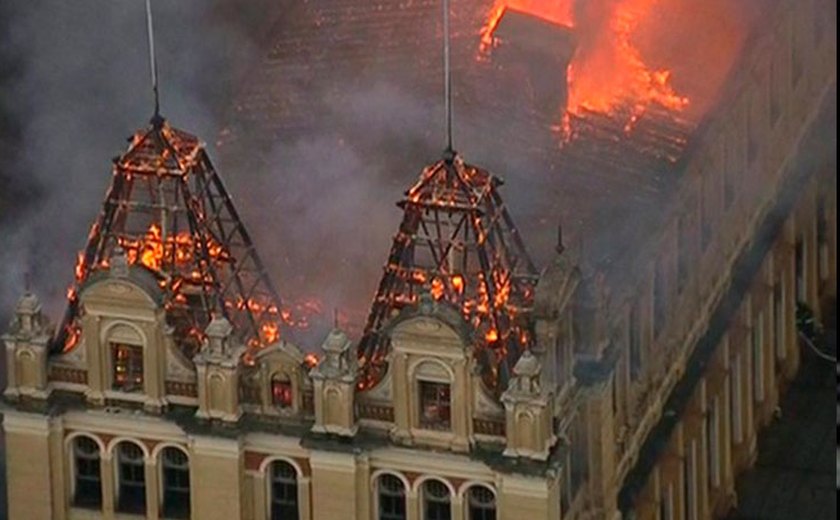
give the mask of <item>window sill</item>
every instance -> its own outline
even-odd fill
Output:
[[[101,509],[86,508],[79,506],[72,506],[69,510],[68,520],[101,520],[105,515]],[[114,520],[144,520],[148,517],[146,514],[124,513],[117,512],[113,515]]]
[[[456,435],[455,431],[449,430],[439,430],[427,429],[415,426],[410,429],[410,433],[413,443],[435,447],[450,449],[454,451],[469,451],[469,443],[466,437]]]
[[[87,507],[73,505],[69,509],[68,520],[98,520],[104,517],[101,507],[99,508],[85,508]]]

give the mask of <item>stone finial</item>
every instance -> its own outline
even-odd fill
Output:
[[[320,373],[327,375],[343,375],[353,371],[355,365],[350,362],[350,353],[352,349],[352,343],[344,332],[335,327],[328,335],[321,347],[325,355],[324,359],[318,367]]]
[[[501,399],[505,407],[506,421],[506,447],[503,455],[511,457],[523,457],[538,460],[546,460],[552,447],[557,440],[553,432],[552,407],[552,399],[551,394],[541,389],[540,384],[541,364],[536,356],[529,350],[522,354],[513,369],[513,379]]]
[[[22,395],[38,398],[44,398],[48,395],[47,384],[47,354],[52,331],[43,313],[39,299],[32,293],[27,290],[19,300],[14,311],[14,315],[9,333],[0,336],[6,350],[6,388],[4,395],[9,398],[16,399]]]
[[[336,328],[330,332],[322,345],[324,359],[310,371],[310,376],[313,380],[315,423],[311,429],[315,432],[351,436],[355,435],[357,428],[354,410],[357,362],[352,347],[352,343],[344,332]]]
[[[33,293],[26,291],[16,304],[15,313],[16,331],[28,335],[40,333],[43,329],[42,308],[39,299]]]
[[[433,313],[436,307],[436,302],[433,297],[431,293],[428,289],[425,288],[421,290],[418,299],[418,309],[421,315],[429,315]]]
[[[205,330],[207,337],[208,353],[216,355],[227,355],[230,350],[230,340],[233,330],[232,324],[223,316],[215,316],[208,325]]]
[[[110,274],[116,277],[127,277],[129,272],[129,264],[124,250],[121,246],[117,245],[113,251],[109,266]]]
[[[511,386],[518,392],[536,395],[540,393],[540,384],[539,379],[541,372],[541,364],[538,359],[530,350],[526,350],[520,357],[513,369],[514,375]]]
[[[245,348],[233,334],[235,328],[224,316],[215,316],[205,329],[206,338],[203,349],[193,358],[196,368],[199,407],[196,416],[203,419],[218,419],[230,422],[238,421],[242,413],[239,400],[239,382],[242,363],[242,358]]]
[[[352,354],[352,343],[345,333],[339,329],[335,328],[328,335],[322,344],[321,348],[324,353],[324,358],[312,371],[313,377],[326,378],[333,378],[354,377],[357,366],[355,358]]]

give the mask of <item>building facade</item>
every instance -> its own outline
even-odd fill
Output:
[[[681,177],[656,233],[646,238],[619,274],[592,269],[570,249],[560,251],[538,278],[530,320],[534,343],[516,360],[504,390],[488,391],[477,367],[474,332],[457,309],[426,294],[388,320],[387,370],[375,386],[361,390],[357,348],[340,329],[328,334],[315,364],[294,344],[278,339],[251,356],[230,321],[217,315],[206,324],[198,352],[188,358],[179,347],[168,319],[167,294],[146,266],[118,253],[79,287],[80,339],[72,348],[56,352],[51,346],[55,332],[35,295],[23,295],[4,339],[8,370],[3,423],[6,437],[9,513],[11,519],[281,519],[482,520],[626,518],[695,520],[723,516],[736,502],[735,479],[756,460],[758,432],[773,419],[781,394],[798,369],[801,348],[795,318],[798,303],[821,315],[823,303],[836,297],[836,41],[831,17],[822,16],[819,2],[781,2],[745,52],[721,105],[694,137],[680,165]]]

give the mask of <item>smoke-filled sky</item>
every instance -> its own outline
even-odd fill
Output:
[[[26,273],[54,317],[61,313],[62,295],[72,279],[75,252],[83,247],[88,228],[98,212],[110,177],[110,159],[125,149],[127,137],[150,119],[152,108],[144,0],[40,0],[36,2],[13,0],[0,2],[0,62],[5,73],[0,78],[3,130],[0,163],[0,189],[8,193],[15,185],[15,201],[0,197],[0,230],[3,246],[0,250],[0,316],[5,315],[22,290]],[[235,71],[231,64],[242,54],[247,54],[251,44],[247,9],[237,18],[218,12],[231,2],[216,0],[153,1],[164,112],[199,135],[214,136]]]
[[[272,0],[153,0],[163,114],[176,126],[204,138],[276,284],[292,303],[312,297],[320,301],[327,324],[333,307],[352,319],[351,330],[358,333],[401,215],[395,203],[425,164],[437,158],[443,143],[440,99],[412,89],[409,81],[395,81],[387,63],[346,78],[334,72],[282,87],[284,97],[318,109],[317,122],[307,133],[279,137],[259,150],[259,159],[246,164],[215,144],[221,130],[231,124],[236,97],[257,76],[253,72],[265,53],[267,43],[261,40],[273,16],[295,16]],[[143,0],[13,0],[0,2],[0,115],[0,238],[0,318],[6,315],[23,288],[26,273],[54,319],[61,315],[65,289],[71,281],[76,252],[83,247],[88,228],[98,212],[110,177],[110,158],[125,150],[125,139],[148,121],[152,106]],[[536,149],[544,144],[526,139],[503,148],[497,137],[487,139],[494,129],[474,125],[457,103],[474,92],[456,92],[456,145],[471,160],[510,181],[502,190],[514,218],[529,225],[523,234],[538,261],[551,253],[558,218],[568,210],[547,186],[556,172],[546,170],[521,143]],[[505,123],[506,136],[527,136],[512,120]],[[482,13],[492,7],[493,0],[466,2]],[[336,33],[335,49],[349,48],[354,42],[343,42]],[[312,0],[304,4],[317,13],[318,0]],[[473,56],[474,50],[455,49],[456,54]],[[315,23],[307,31],[323,30]],[[567,217],[566,226],[578,224]]]

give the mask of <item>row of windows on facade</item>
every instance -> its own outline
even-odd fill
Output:
[[[678,518],[674,505],[674,484],[668,484],[662,493],[660,500],[660,520],[672,520],[679,518],[686,520],[696,520],[699,516],[699,501],[700,493],[698,473],[700,469],[698,465],[698,441],[693,439],[687,446],[687,452],[682,464],[683,508]],[[720,399],[717,395],[710,399],[708,410],[704,417],[701,443],[705,457],[706,495],[710,496],[721,484],[721,459],[723,452],[720,447],[721,430]],[[742,354],[738,353],[734,357],[726,388],[729,398],[730,441],[734,446],[744,442],[742,375]],[[765,396],[764,381],[764,350],[766,346],[763,333],[764,313],[760,312],[757,316],[751,340],[750,399],[757,404],[763,402]],[[783,322],[776,314],[773,345],[779,358],[784,358],[784,346],[781,342],[783,331]],[[779,302],[779,293],[774,293],[774,301]],[[777,304],[774,308],[774,315],[781,306]]]
[[[739,154],[740,148],[736,148],[737,140],[728,140],[724,142],[723,188],[723,210],[729,210],[735,200],[736,186],[736,177],[743,175],[744,171],[752,166],[758,157],[758,142],[759,130],[751,107],[746,108],[746,163],[742,169],[737,166],[742,156]],[[677,274],[676,281],[678,292],[684,287],[688,272],[688,265],[693,257],[687,238],[693,234],[690,229],[689,218],[682,216],[679,223],[678,236]],[[663,266],[657,265],[654,284],[654,335],[658,335],[669,305],[667,300],[671,290]],[[779,81],[776,77],[778,68],[774,62],[770,69],[769,119],[771,129],[775,126],[781,115],[779,85]],[[711,238],[711,223],[714,211],[710,211],[705,202],[705,195],[701,193],[700,216],[700,252],[705,251]],[[800,46],[795,27],[792,48],[791,84],[793,88],[797,87],[803,71],[803,65],[800,53]],[[823,26],[815,30],[814,44],[818,46],[822,42],[821,34]],[[821,17],[817,16],[817,24],[821,23]]]
[[[376,484],[378,520],[406,520],[407,514],[406,487],[402,480],[393,474],[383,474],[377,480]],[[448,486],[439,480],[431,479],[424,482],[421,489],[422,520],[450,520],[452,516],[452,497]],[[493,491],[487,487],[480,485],[476,485],[469,488],[467,494],[466,511],[468,520],[496,520],[496,497]]]
[[[144,457],[143,451],[137,444],[125,441],[120,443],[116,449],[116,480],[117,484],[115,506],[116,511],[135,514],[146,514],[146,481]],[[74,483],[73,506],[100,510],[103,504],[101,455],[99,445],[90,437],[80,436],[73,441],[73,453]],[[161,451],[160,460],[163,517],[177,519],[190,517],[190,479],[188,457],[182,450],[174,447],[166,447]]]
[[[117,484],[115,506],[117,513],[145,514],[147,509],[144,453],[138,445],[125,441],[116,447],[117,461],[116,468]],[[98,444],[90,437],[80,436],[73,441],[74,485],[73,506],[100,510],[103,505],[101,456]],[[188,457],[180,448],[168,447],[162,450],[160,460],[163,493],[161,514],[164,518],[183,519],[190,517],[190,474]],[[269,506],[271,520],[287,520],[299,518],[298,483],[298,472],[291,464],[277,460],[269,466],[270,488]],[[406,488],[402,480],[393,474],[383,474],[377,479],[376,488],[379,520],[406,520]],[[448,487],[441,481],[432,479],[424,482],[422,489],[423,520],[450,520],[452,513],[452,498]],[[469,520],[496,520],[496,499],[492,489],[477,484],[468,490],[466,507]]]
[[[127,441],[119,444],[116,449],[117,459],[116,470],[117,484],[115,506],[117,512],[135,514],[147,514],[145,466],[143,452],[138,445]],[[161,513],[163,518],[174,519],[190,518],[191,505],[190,494],[190,474],[188,457],[180,448],[168,447],[162,450],[160,460],[163,493]],[[101,459],[99,446],[92,438],[81,436],[74,439],[73,448],[75,485],[72,504],[76,507],[92,509],[101,509],[103,505]],[[270,467],[270,516],[272,520],[298,518],[297,470],[290,464],[283,461],[274,461]]]
[[[448,383],[424,381],[419,381],[420,409],[419,423],[422,427],[430,429],[447,429],[451,428],[450,387]],[[143,388],[143,362],[142,347],[117,343],[112,343],[113,375],[113,389],[125,392],[141,392]],[[272,404],[282,409],[291,408],[293,401],[293,389],[292,384],[288,377],[283,374],[275,374],[271,379],[271,396]]]
[[[631,381],[635,381],[641,373],[642,363],[642,336],[638,308],[635,304],[630,310],[628,321],[628,333],[629,355],[628,363]],[[817,202],[816,216],[817,242],[817,275],[821,283],[827,279],[829,270],[828,261],[828,220],[825,207],[827,202],[821,197]],[[656,270],[654,281],[654,301],[653,332],[655,338],[661,330],[669,306],[664,271],[661,267]],[[803,302],[807,300],[806,260],[804,239],[801,235],[796,242],[794,250],[795,293],[796,301]],[[782,278],[774,287],[774,317],[783,309],[781,301],[782,297],[781,292],[784,281]]]

